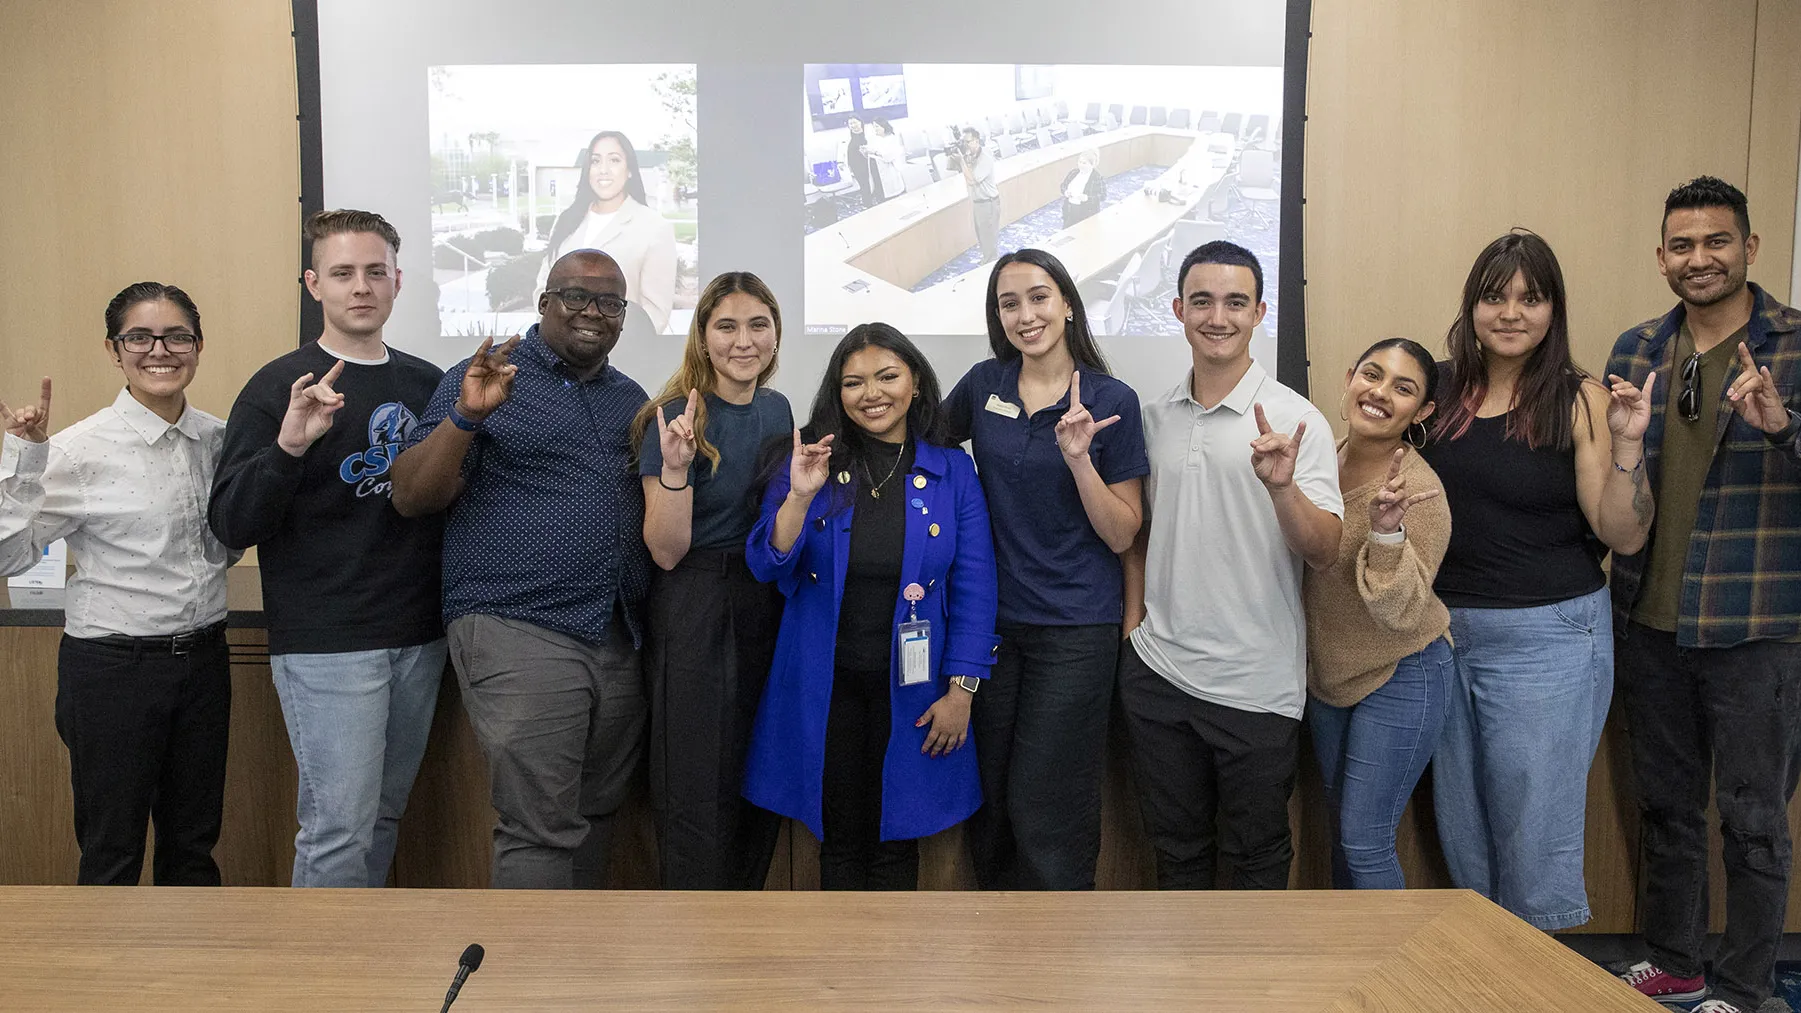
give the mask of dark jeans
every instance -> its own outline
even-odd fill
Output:
[[[1231,887],[1235,889],[1287,889],[1292,852],[1288,806],[1295,779],[1301,721],[1276,714],[1238,710],[1192,697],[1147,667],[1128,641],[1120,649],[1119,682],[1147,833],[1156,852],[1159,889],[1210,889],[1216,885],[1216,844],[1232,863]],[[1223,835],[1216,833],[1215,821],[1223,816]]]
[[[60,644],[55,723],[70,756],[76,838],[81,852],[77,882],[86,885],[136,885],[141,877],[148,823],[155,824],[154,881],[157,885],[219,886],[222,875],[211,854],[220,833],[230,717],[230,674],[228,648],[222,634],[187,655],[110,645],[64,636]]]
[[[743,552],[691,551],[673,571],[653,571],[644,650],[646,679],[650,698],[650,790],[656,817],[662,887],[669,889],[762,889],[780,830],[780,817],[743,799],[741,790],[750,734],[773,658],[783,599],[773,584],[758,584],[745,565]]]
[[[1715,960],[1715,996],[1752,1011],[1773,993],[1775,952],[1783,934],[1792,852],[1786,811],[1801,772],[1801,645],[1761,641],[1723,649],[1678,648],[1673,635],[1630,622],[1616,644],[1617,680],[1623,690],[1634,773],[1639,795],[1645,892],[1640,924],[1653,963],[1680,977],[1700,974],[1707,917],[1708,842],[1705,815],[1712,767],[1723,839],[1728,923]]]
[[[1101,835],[1101,796],[1108,721],[1120,643],[1119,625],[1052,626],[1003,624],[998,629],[1002,642],[995,666],[973,702],[972,724],[985,803],[970,820],[966,829],[978,886],[983,889],[1093,889]]]
[[[888,670],[863,670],[839,668],[835,672],[827,725],[822,792],[823,841],[819,852],[821,887],[828,890],[914,890],[917,886],[919,856],[917,840],[881,841],[882,786],[884,761],[890,734],[891,706]]]

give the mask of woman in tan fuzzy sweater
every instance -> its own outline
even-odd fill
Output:
[[[1303,587],[1308,634],[1308,718],[1332,816],[1334,884],[1342,888],[1400,889],[1406,886],[1394,846],[1397,824],[1440,736],[1453,664],[1447,609],[1432,592],[1433,581],[1450,536],[1451,518],[1436,474],[1406,440],[1433,411],[1437,371],[1430,353],[1412,340],[1394,338],[1375,343],[1347,374],[1341,412],[1349,430],[1339,449],[1340,485],[1345,504],[1339,558],[1329,570],[1308,570]]]

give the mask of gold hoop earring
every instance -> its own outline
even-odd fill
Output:
[[[1346,402],[1349,394],[1348,389],[1341,394],[1339,414],[1341,421],[1348,421],[1348,411],[1346,407]]]

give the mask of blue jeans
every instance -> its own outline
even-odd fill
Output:
[[[1590,919],[1583,869],[1587,778],[1612,697],[1614,645],[1609,591],[1604,587],[1585,596],[1531,608],[1454,608],[1450,609],[1456,668],[1442,737],[1433,762],[1434,800],[1440,840],[1455,885],[1479,892],[1542,931],[1580,926]]]
[[[1451,645],[1442,637],[1398,662],[1393,676],[1376,690],[1348,708],[1335,707],[1310,698],[1307,713],[1328,805],[1335,827],[1332,850],[1333,884],[1340,889],[1404,889],[1406,885],[1396,850],[1396,831],[1403,812],[1439,740],[1444,723],[1448,687],[1453,677],[1454,663]]]
[[[397,828],[425,750],[448,652],[443,638],[425,644],[403,648],[344,653],[271,655],[271,669],[298,770],[297,816],[300,822],[291,885],[298,887],[359,887],[384,885],[396,848]]]

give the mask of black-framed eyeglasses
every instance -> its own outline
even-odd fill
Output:
[[[113,336],[109,339],[124,350],[136,353],[150,353],[157,342],[161,341],[168,352],[179,355],[193,352],[198,346],[200,338],[193,333],[177,331],[161,335],[139,332],[131,332]]]
[[[627,299],[608,293],[600,293],[578,287],[567,287],[559,289],[550,289],[546,292],[557,297],[566,311],[572,314],[581,312],[590,305],[594,306],[601,315],[610,318],[620,318],[624,313],[628,304]]]
[[[1687,422],[1696,422],[1700,417],[1699,396],[1699,370],[1702,354],[1696,352],[1684,361],[1680,371],[1680,378],[1683,385],[1678,397],[1677,404],[1679,412]]]

